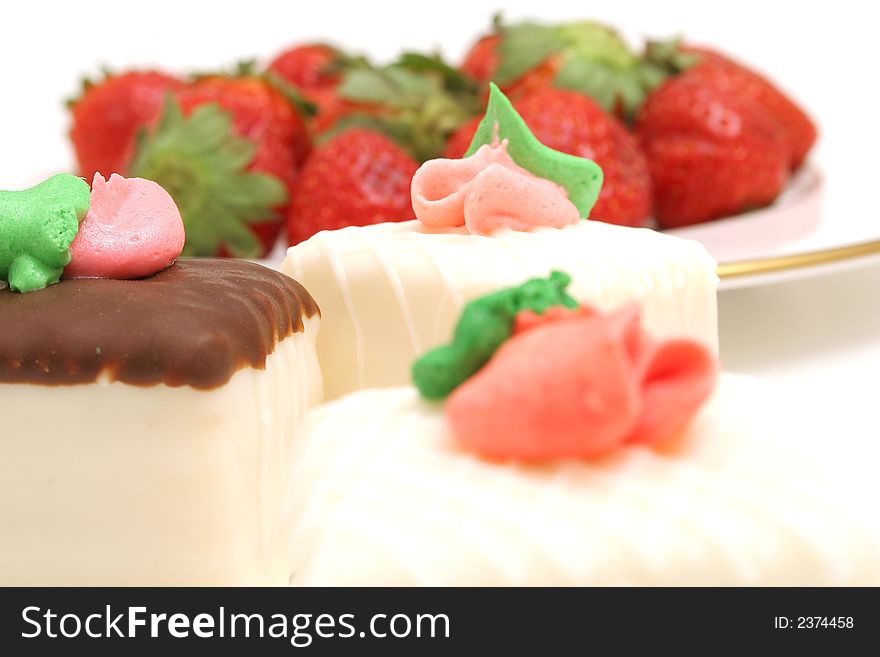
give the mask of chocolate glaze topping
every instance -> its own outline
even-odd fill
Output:
[[[155,275],[141,280],[68,279],[45,289],[23,294],[0,288],[0,383],[25,383],[61,385],[92,383],[105,374],[111,380],[144,386],[159,384],[209,389],[224,385],[237,370],[246,367],[261,369],[279,341],[304,329],[303,318],[320,314],[315,301],[299,283],[276,271],[249,262],[224,259],[184,259]]]

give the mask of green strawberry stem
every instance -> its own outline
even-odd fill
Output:
[[[276,209],[287,201],[287,192],[280,180],[272,175],[247,171],[257,148],[251,141],[232,133],[232,115],[215,104],[207,104],[195,109],[187,118],[169,94],[155,130],[140,135],[136,156],[131,167],[131,175],[156,181],[170,193],[179,207],[186,229],[186,241],[183,254],[191,256],[215,256],[223,245],[235,257],[259,257],[262,245],[248,225],[272,219],[276,215]]]
[[[333,129],[321,136],[324,141],[349,128],[365,128],[379,132],[389,137],[420,163],[440,155],[450,135],[463,123],[479,111],[479,96],[477,86],[438,57],[405,52],[396,63],[380,68],[361,67],[346,71],[336,92],[340,98],[370,108],[353,112],[339,120]]]
[[[626,43],[617,32],[592,20],[558,25],[548,25],[529,22],[511,25],[498,24],[497,32],[502,36],[498,48],[500,62],[494,81],[504,88],[540,66],[551,57],[559,57],[558,66],[552,82],[555,87],[576,91],[592,97],[608,112],[621,114],[626,118],[632,118],[648,92],[659,84],[669,74],[664,68],[650,58],[638,56]]]

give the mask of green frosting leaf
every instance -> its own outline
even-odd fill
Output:
[[[193,256],[214,256],[222,245],[235,257],[258,257],[261,251],[260,241],[247,225],[272,219],[278,207],[287,201],[287,192],[282,182],[273,175],[248,171],[257,147],[251,140],[233,134],[231,114],[214,103],[199,106],[186,118],[175,101],[169,96],[156,129],[148,135],[142,134],[130,175],[155,180],[171,194],[180,210],[186,229],[186,241],[182,255]]]
[[[570,200],[577,208],[583,218],[587,218],[598,197],[603,180],[603,170],[592,160],[560,152],[545,146],[533,134],[507,98],[495,84],[490,84],[489,102],[484,116],[465,156],[470,156],[484,145],[508,138],[508,153],[517,164],[539,177],[551,180],[564,187]]]
[[[532,279],[519,286],[498,291],[476,299],[466,305],[455,330],[452,342],[427,352],[415,362],[412,368],[412,377],[415,385],[423,397],[434,400],[445,398],[458,386],[477,372],[489,361],[496,351],[511,335],[517,314],[528,309],[541,314],[554,305],[573,309],[578,307],[577,301],[567,294],[566,289],[571,281],[570,275],[555,270],[547,279]]]
[[[65,266],[70,262],[69,248],[76,236],[80,222],[90,207],[90,187],[83,179],[71,174],[58,174],[29,189],[18,191],[0,191],[0,280],[6,280],[13,291],[30,292],[58,282]]]

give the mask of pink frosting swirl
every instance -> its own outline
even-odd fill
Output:
[[[684,430],[713,389],[717,375],[717,361],[707,349],[697,342],[683,339],[655,341],[641,329],[638,307],[630,306],[607,315],[585,307],[575,311],[553,307],[540,316],[527,311],[518,316],[513,337],[501,346],[487,365],[453,392],[447,403],[446,414],[454,434],[464,448],[486,458],[502,460],[543,461],[568,458],[596,458],[626,444],[661,445],[670,441]]]
[[[64,273],[65,277],[133,279],[154,274],[170,266],[181,253],[185,240],[185,229],[180,213],[173,199],[162,187],[153,181],[137,178],[126,179],[114,173],[106,180],[97,172],[92,183],[90,209],[80,224],[78,233],[70,248],[71,260]]]
[[[412,204],[417,218],[427,227],[466,227],[473,234],[488,234],[499,229],[527,230],[541,226],[562,228],[581,219],[578,211],[568,198],[564,189],[552,181],[537,177],[514,162],[507,151],[507,139],[498,144],[482,146],[473,156],[461,159],[436,159],[425,162],[414,175],[411,188]]]

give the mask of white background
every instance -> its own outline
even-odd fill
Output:
[[[308,39],[333,40],[345,47],[388,60],[403,48],[440,50],[457,61],[499,7],[509,19],[532,17],[548,20],[593,17],[617,26],[635,43],[643,36],[686,35],[694,41],[715,45],[756,66],[784,84],[813,114],[824,129],[818,157],[830,170],[859,155],[847,178],[871,185],[874,175],[871,159],[880,144],[877,126],[878,79],[876,25],[869,2],[777,2],[754,0],[718,3],[689,0],[609,0],[603,2],[480,0],[430,2],[374,0],[316,0],[289,2],[254,0],[203,2],[156,0],[148,2],[4,2],[0,33],[0,65],[3,75],[3,101],[0,107],[0,181],[18,179],[69,165],[71,158],[64,136],[68,127],[61,101],[77,90],[77,80],[84,74],[95,74],[103,64],[112,68],[159,66],[174,71],[213,69],[247,56],[268,58],[288,44]]]
[[[519,1],[413,2],[314,0],[307,2],[192,2],[157,0],[147,3],[106,2],[4,3],[0,32],[0,69],[3,79],[0,119],[0,188],[9,188],[71,165],[72,159],[65,137],[68,126],[62,100],[76,91],[79,76],[97,72],[103,64],[112,68],[159,66],[174,71],[213,69],[250,55],[266,59],[289,43],[312,39],[336,41],[341,46],[388,60],[402,48],[439,49],[456,61],[498,7],[510,18],[536,17],[547,20],[593,17],[616,25],[635,41],[643,35],[662,36],[680,34],[732,53],[780,82],[810,110],[823,132],[815,157],[826,173],[830,214],[880,231],[877,207],[880,142],[880,84],[876,13],[868,2],[777,2],[749,0],[718,3],[677,0],[616,0],[603,2]],[[876,436],[877,376],[880,363],[880,270],[877,266],[834,276],[723,293],[720,302],[723,355],[727,368],[754,373],[820,400],[810,406],[829,406],[847,426]]]

